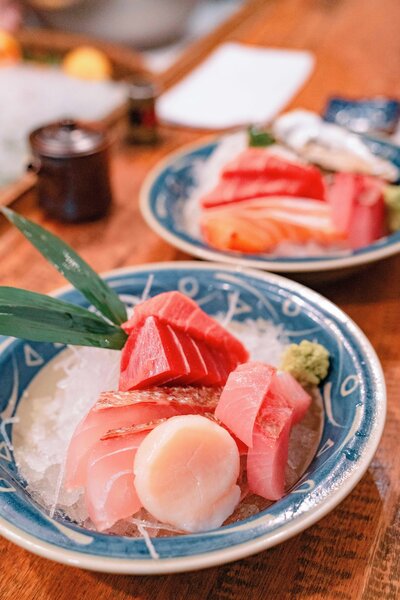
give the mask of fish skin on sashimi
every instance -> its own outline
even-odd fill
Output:
[[[250,491],[268,500],[278,500],[284,495],[285,487],[285,471],[288,458],[289,440],[290,433],[293,422],[293,410],[289,408],[269,406],[264,406],[254,428],[252,445],[249,449],[247,457],[247,480]]]
[[[68,448],[65,473],[65,488],[70,489],[82,487],[86,485],[87,462],[91,451],[94,446],[109,430],[136,424],[144,423],[162,418],[181,414],[182,409],[174,405],[158,405],[153,403],[149,404],[144,403],[129,406],[109,408],[97,412],[94,406],[79,424],[73,435]]]
[[[276,369],[269,365],[257,362],[249,362],[238,366],[236,370],[230,373],[226,384],[223,390],[214,415],[225,425],[243,442],[250,448],[253,443],[253,429],[259,411],[268,393]]]
[[[205,387],[186,386],[182,387],[154,387],[147,390],[132,390],[127,392],[115,391],[102,392],[92,411],[101,411],[109,408],[124,407],[141,404],[171,405],[179,407],[185,407],[195,412],[214,411],[220,396],[222,388],[212,387]]]
[[[103,531],[112,527],[117,521],[134,515],[141,507],[141,503],[135,489],[133,468],[135,455],[139,446],[149,431],[133,433],[128,436],[115,437],[105,440],[99,440],[92,449],[88,459],[85,492],[85,500],[89,516],[98,531]]]
[[[177,291],[162,293],[136,306],[133,315],[122,327],[128,336],[150,316],[155,316],[163,322],[167,322],[173,329],[178,329],[187,333],[196,340],[204,341],[216,348],[228,353],[232,361],[238,364],[244,362],[248,359],[248,353],[242,343],[232,335],[221,325],[201,309],[194,300]]]

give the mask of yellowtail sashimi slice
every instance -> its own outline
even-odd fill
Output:
[[[252,447],[248,450],[247,461],[247,480],[250,491],[268,500],[278,500],[284,495],[285,485],[285,470],[287,465],[290,433],[293,422],[293,409],[273,406],[264,407],[254,429]]]
[[[225,425],[243,442],[250,448],[253,442],[253,431],[255,422],[259,411],[268,393],[272,379],[276,371],[274,367],[260,363],[254,362],[250,362],[239,366],[237,369],[230,374],[225,387],[222,392],[218,405],[215,412],[215,416]]]

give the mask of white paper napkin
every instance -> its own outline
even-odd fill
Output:
[[[220,46],[201,64],[184,79],[160,97],[157,107],[159,117],[163,120],[171,123],[200,128],[213,128],[220,129],[234,126],[267,121],[275,116],[291,99],[306,80],[313,69],[314,59],[311,53],[304,51],[269,49],[234,43],[227,43]]]

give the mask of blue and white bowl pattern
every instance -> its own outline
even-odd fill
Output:
[[[300,273],[330,271],[355,267],[376,261],[400,252],[400,231],[380,239],[372,244],[355,250],[345,250],[334,254],[305,257],[278,257],[265,255],[223,251],[211,247],[188,231],[182,218],[183,206],[196,185],[196,173],[203,162],[209,158],[218,145],[217,140],[197,147],[191,150],[181,151],[170,156],[151,172],[142,188],[140,202],[142,214],[151,228],[172,245],[190,254],[203,259],[229,263],[246,267],[259,268],[277,272]]]
[[[347,495],[365,471],[379,442],[385,418],[385,387],[380,365],[369,343],[359,329],[335,306],[317,294],[300,285],[278,276],[251,271],[242,272],[225,266],[191,262],[150,265],[143,268],[116,271],[107,276],[107,280],[127,302],[135,303],[152,275],[151,295],[177,289],[193,298],[211,315],[228,310],[230,294],[234,292],[240,297],[234,319],[240,320],[262,318],[283,325],[290,339],[295,342],[305,338],[319,341],[327,347],[332,357],[332,364],[328,378],[321,389],[324,407],[324,426],[319,448],[306,473],[286,496],[259,514],[234,524],[210,532],[152,539],[152,549],[141,539],[111,536],[86,530],[61,518],[51,518],[28,496],[14,460],[12,444],[12,428],[18,403],[24,401],[23,392],[38,373],[63,347],[59,344],[29,342],[2,337],[0,346],[1,384],[0,393],[0,534],[34,552],[61,562],[95,570],[125,573],[158,573],[190,570],[227,562],[272,546],[299,532],[323,516]],[[70,302],[86,305],[81,294],[69,288],[57,295]]]

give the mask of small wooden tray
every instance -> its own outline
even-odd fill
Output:
[[[83,45],[89,45],[97,48],[106,54],[112,63],[114,80],[121,81],[133,75],[149,74],[143,66],[140,56],[134,51],[127,48],[81,35],[71,34],[59,31],[36,28],[34,29],[24,29],[15,34],[21,45],[25,56],[31,60],[41,63],[56,63],[61,62],[64,55],[70,50]],[[0,206],[5,206],[10,204],[34,186],[36,181],[36,176],[31,173],[26,173],[21,178],[10,184],[0,188]],[[111,127],[120,120],[124,113],[124,106],[116,109],[99,122],[103,127]]]

